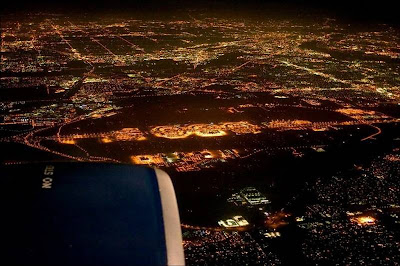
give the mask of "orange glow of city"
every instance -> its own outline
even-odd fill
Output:
[[[64,139],[60,140],[60,143],[65,144],[73,145],[77,143],[76,142],[74,139]]]
[[[147,165],[155,164],[155,165],[159,164],[163,164],[164,162],[162,158],[159,154],[155,154],[157,155],[143,155],[131,156],[131,159],[132,163],[137,164],[142,164],[140,165],[149,164]]]
[[[227,131],[230,131],[238,135],[245,134],[256,134],[261,133],[260,126],[252,124],[246,121],[241,121],[239,122],[227,122],[216,124],[199,124],[183,125],[159,126],[152,128],[150,132],[157,137],[172,139],[177,139],[186,138],[192,135],[195,135],[201,137],[218,137],[228,135]]]
[[[363,226],[366,225],[372,225],[376,223],[376,219],[374,217],[370,216],[357,216],[359,217],[355,217],[351,218],[351,221],[358,224],[359,225]]]
[[[113,142],[113,140],[107,137],[105,137],[101,139],[101,142],[104,143],[109,143]]]
[[[285,226],[289,224],[288,220],[286,219],[292,215],[283,211],[279,211],[279,212],[269,215],[265,221],[265,225],[267,228],[274,229],[274,230]]]

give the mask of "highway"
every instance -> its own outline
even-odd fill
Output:
[[[378,127],[374,125],[371,124],[370,126],[375,128],[376,130],[377,128],[377,132],[370,135],[360,140],[363,141],[370,139],[374,139],[375,137],[376,136],[380,134],[381,134],[382,130]]]

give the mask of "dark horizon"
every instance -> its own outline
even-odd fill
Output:
[[[3,4],[2,11],[3,15],[12,14],[23,12],[54,12],[62,14],[88,13],[96,14],[113,13],[117,12],[124,13],[138,12],[146,14],[151,13],[156,16],[168,13],[179,13],[185,10],[201,10],[205,12],[220,13],[229,13],[235,15],[239,15],[260,16],[264,15],[283,16],[297,16],[319,14],[342,19],[346,21],[382,23],[386,23],[399,24],[398,11],[390,1],[380,1],[378,5],[370,5],[369,3],[360,1],[347,1],[343,0],[335,1],[323,2],[315,0],[290,0],[278,1],[274,0],[270,1],[254,0],[245,1],[229,0],[208,0],[196,2],[189,2],[181,0],[165,1],[156,0],[140,1],[128,1],[120,0],[112,1],[74,0],[62,2],[57,2],[46,0],[39,3],[34,2],[26,3],[22,1],[14,1]]]

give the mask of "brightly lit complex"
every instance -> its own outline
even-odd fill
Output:
[[[229,219],[223,220],[218,221],[218,224],[226,228],[232,228],[237,227],[248,226],[249,224],[249,222],[242,216],[234,216],[234,217]]]
[[[207,150],[187,152],[160,153],[156,154],[152,154],[134,155],[130,157],[132,163],[137,164],[144,165],[148,165],[160,167],[167,167],[171,166],[175,168],[178,172],[196,171],[200,170],[200,164],[205,164],[216,160],[221,161],[225,161],[229,159],[234,159],[240,157],[239,151],[235,149],[228,149],[226,150]]]
[[[56,140],[63,144],[76,144],[76,140],[81,139],[88,139],[95,138],[99,139],[103,143],[108,143],[116,141],[139,141],[146,140],[146,138],[142,132],[137,128],[124,128],[117,131],[106,132],[94,133],[81,134],[61,135],[57,135],[52,137],[48,137],[45,139],[49,139]]]
[[[315,131],[327,130],[328,127],[332,126],[379,123],[398,121],[398,119],[390,119],[390,117],[371,111],[366,111],[358,109],[344,108],[336,111],[357,120],[350,121],[338,122],[313,122],[306,120],[275,120],[268,122],[262,122],[261,125],[256,125],[247,121],[233,122],[223,122],[216,124],[205,124],[173,125],[157,126],[151,129],[150,133],[157,137],[171,139],[182,139],[194,135],[200,137],[215,137],[226,136],[228,131],[232,132],[237,135],[250,134],[256,134],[261,133],[261,129],[290,130],[300,130],[311,129]],[[58,135],[50,137],[46,137],[46,139],[56,140],[63,144],[75,144],[77,139],[99,138],[102,143],[110,143],[116,141],[139,141],[146,140],[145,134],[149,133],[143,132],[136,128],[124,128],[117,131],[93,133],[62,135]]]
[[[243,205],[255,206],[269,204],[270,202],[264,195],[259,192],[256,188],[252,187],[247,187],[242,189],[241,189],[239,193],[237,193],[233,194],[231,198],[228,199],[228,202],[232,202],[238,205],[240,204]]]
[[[243,134],[256,134],[261,132],[259,126],[250,123],[246,121],[241,121],[239,122],[228,122],[217,124],[193,124],[185,126],[176,125],[168,126],[159,126],[151,129],[151,133],[158,137],[161,137],[171,139],[176,139],[185,138],[191,135],[194,135],[202,137],[215,137],[227,135],[226,131],[230,131],[238,135]]]
[[[366,216],[356,216],[351,218],[351,221],[358,224],[359,225],[363,226],[366,225],[371,225],[375,224],[376,220],[374,217],[368,215]]]

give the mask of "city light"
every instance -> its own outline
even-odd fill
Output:
[[[3,13],[1,17],[0,118],[0,166],[23,165],[28,162],[67,161],[128,164],[160,168],[170,175],[178,197],[187,265],[354,265],[385,265],[400,258],[397,226],[400,222],[400,137],[400,45],[398,24],[366,19],[360,23],[353,16],[342,19],[339,14],[312,12],[296,5],[294,14],[262,12],[258,3],[256,12],[238,8],[239,12],[225,12],[229,5],[221,4],[223,13],[194,8],[172,14],[157,5],[158,12],[119,12],[112,0],[108,9],[97,14],[93,11],[79,12],[82,6],[64,13],[62,9]],[[361,6],[356,15],[365,15]]]
[[[371,225],[375,224],[376,220],[374,217],[370,216],[359,216],[351,218],[351,221],[363,226],[364,225]]]
[[[248,226],[249,224],[249,222],[241,216],[234,216],[234,217],[229,219],[223,220],[218,221],[218,224],[221,226],[228,228],[232,228],[244,226]]]

